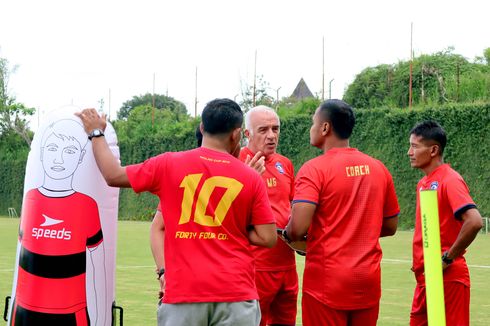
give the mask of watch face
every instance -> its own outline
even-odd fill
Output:
[[[90,133],[89,138],[90,139],[91,139],[95,137],[98,137],[104,135],[102,131],[102,130],[99,129],[95,129]]]

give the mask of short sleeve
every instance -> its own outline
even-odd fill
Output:
[[[99,212],[97,204],[93,198],[85,196],[87,202],[85,206],[85,213],[87,217],[88,222],[86,223],[87,229],[87,237],[86,246],[89,248],[97,247],[103,240],[103,235],[101,227],[100,220]]]
[[[460,218],[462,213],[464,213],[467,209],[471,208],[475,208],[476,206],[470,195],[469,190],[465,182],[462,178],[450,178],[445,185],[445,190],[447,199],[452,211],[456,218]]]
[[[133,190],[138,193],[146,191],[156,193],[160,190],[161,182],[160,183],[161,178],[164,174],[165,165],[168,158],[168,153],[148,159],[142,163],[127,166],[126,171],[129,181]]]
[[[320,193],[321,189],[319,185],[321,181],[321,177],[317,170],[311,163],[307,163],[302,166],[298,173],[296,178],[295,185],[294,203],[301,202],[308,202],[316,205],[319,203]]]

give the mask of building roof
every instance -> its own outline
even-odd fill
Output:
[[[291,96],[299,100],[302,99],[312,97],[310,98],[314,97],[314,96],[306,84],[306,83],[302,77],[301,79],[297,85]]]

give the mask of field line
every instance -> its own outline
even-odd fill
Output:
[[[404,263],[411,264],[412,262],[411,260],[395,259],[388,259],[384,258],[383,257],[382,262],[397,263]],[[468,265],[468,267],[473,268],[479,268],[486,269],[490,269],[490,266],[484,265]]]

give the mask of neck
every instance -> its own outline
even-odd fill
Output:
[[[444,164],[443,159],[441,158],[437,159],[435,159],[430,162],[430,164],[425,167],[422,168],[422,169],[426,176],[427,175],[431,174],[435,169]]]
[[[46,175],[44,181],[43,185],[43,189],[44,188],[55,191],[63,191],[72,190],[72,180],[73,176],[71,176],[65,179],[57,180],[53,179]]]
[[[233,153],[233,150],[228,142],[224,142],[222,139],[218,139],[209,137],[204,137],[202,143],[202,147],[208,148],[216,151],[230,154]]]
[[[322,148],[323,152],[325,153],[329,150],[333,148],[346,148],[350,147],[349,144],[349,139],[342,139],[335,138],[327,140],[326,140]]]

